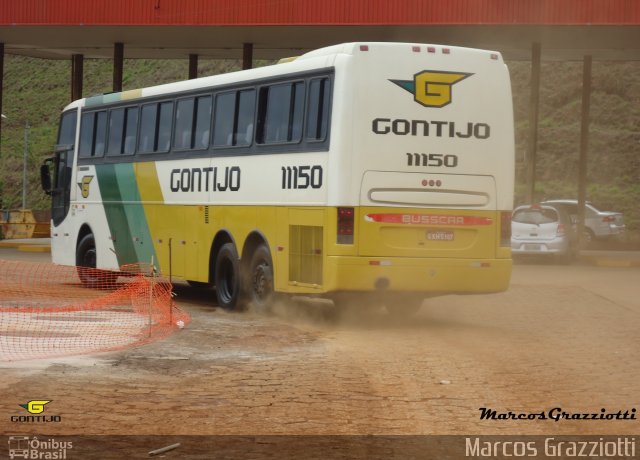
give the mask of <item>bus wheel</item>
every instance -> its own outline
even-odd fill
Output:
[[[97,264],[97,256],[94,235],[91,232],[82,238],[77,246],[76,255],[76,262],[78,275],[82,284],[86,287],[91,288],[101,288],[106,289],[113,288],[117,277],[116,275],[110,272],[96,269]]]
[[[257,247],[252,256],[248,271],[247,284],[245,290],[248,302],[259,311],[264,311],[268,310],[272,302],[274,293],[274,281],[272,260],[269,249],[266,245],[262,244]]]
[[[226,243],[220,249],[216,257],[214,281],[216,290],[216,296],[219,307],[230,310],[240,309],[241,304],[240,299],[240,292],[239,259],[234,243]]]

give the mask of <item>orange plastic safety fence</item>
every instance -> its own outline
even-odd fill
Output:
[[[141,265],[124,266],[120,271],[108,271],[82,267],[72,267],[40,263],[0,260],[0,361],[9,361],[101,352],[137,346],[163,338],[190,323],[189,315],[175,306],[172,300],[172,286],[167,280],[154,275],[152,267]]]

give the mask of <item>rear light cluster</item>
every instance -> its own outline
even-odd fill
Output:
[[[557,225],[557,236],[564,236],[566,233],[566,229],[565,224],[561,224],[563,223]]]
[[[509,211],[502,211],[500,215],[500,246],[505,247],[511,247],[511,225],[512,213]]]
[[[615,222],[615,220],[616,220],[614,216],[604,216],[602,220],[602,222],[606,223]]]
[[[337,244],[353,244],[354,240],[354,208],[341,207],[337,209]]]

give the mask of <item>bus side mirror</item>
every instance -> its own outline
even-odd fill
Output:
[[[40,167],[40,173],[41,185],[43,190],[47,195],[51,195],[52,191],[50,171],[49,164],[51,161],[51,159],[47,159]]]

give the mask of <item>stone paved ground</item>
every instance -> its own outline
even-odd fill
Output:
[[[337,320],[326,314],[328,304],[305,301],[278,308],[275,315],[231,314],[209,305],[209,294],[178,287],[179,302],[192,316],[192,325],[166,340],[139,348],[96,356],[33,362],[0,364],[0,434],[22,433],[35,435],[92,434],[538,434],[640,434],[639,421],[525,421],[479,420],[479,407],[532,414],[558,407],[571,412],[621,411],[640,407],[640,333],[640,268],[612,268],[536,264],[515,266],[511,289],[503,294],[479,296],[449,296],[427,300],[415,319],[393,320],[382,311],[357,309]],[[10,416],[24,414],[19,405],[34,399],[49,399],[45,414],[62,416],[61,423],[35,424],[11,423]]]

